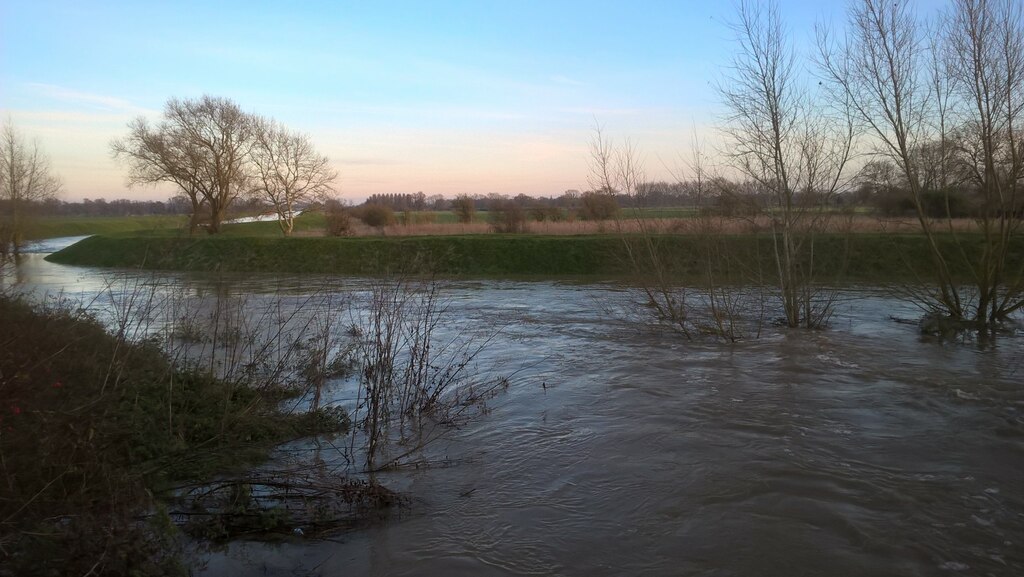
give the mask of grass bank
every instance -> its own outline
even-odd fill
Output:
[[[53,262],[72,265],[198,271],[308,273],[375,275],[402,267],[415,257],[435,273],[458,276],[543,276],[634,277],[638,272],[627,256],[627,243],[640,243],[642,238],[611,235],[567,236],[511,235],[476,235],[419,237],[359,237],[353,238],[309,237],[287,238],[229,236],[185,238],[176,237],[94,236],[48,257]],[[861,234],[821,236],[815,243],[815,276],[823,281],[864,281],[909,280],[927,273],[931,263],[925,239],[921,235]],[[675,278],[696,283],[707,277],[709,248],[728,258],[713,259],[712,270],[717,279],[744,282],[761,276],[769,278],[773,270],[771,237],[750,234],[717,236],[710,239],[685,235],[653,236],[654,248]],[[955,274],[966,277],[968,269],[952,237],[939,239],[952,260]],[[980,249],[980,238],[960,235],[967,256]],[[1013,258],[1024,259],[1024,242],[1018,242]]]

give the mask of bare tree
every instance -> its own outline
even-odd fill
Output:
[[[194,213],[204,204],[209,211],[209,233],[218,233],[228,207],[247,188],[250,154],[256,142],[256,122],[254,116],[245,112],[231,100],[206,95],[194,100],[170,99],[165,106],[162,123],[151,128],[144,118],[138,118],[129,125],[129,136],[112,144],[115,157],[127,159],[130,166],[129,183],[142,184],[169,182],[176,184],[192,201]]]
[[[843,185],[844,170],[850,157],[853,135],[852,125],[822,105],[801,85],[796,56],[787,43],[788,37],[776,2],[762,3],[745,0],[739,4],[737,20],[734,25],[738,49],[734,57],[730,75],[718,86],[729,112],[723,131],[732,145],[729,155],[737,168],[757,185],[760,193],[770,200],[765,207],[771,219],[773,248],[778,282],[786,323],[791,326],[819,326],[829,315],[830,298],[821,299],[813,286],[813,247],[815,234],[823,228],[827,213],[819,208]]]
[[[1019,213],[1023,207],[1024,153],[1020,131],[1024,116],[1024,24],[1020,2],[1013,0],[955,0],[953,10],[945,24],[945,58],[963,135],[959,149],[960,166],[968,184],[977,191],[980,203],[979,223],[984,241],[981,254],[972,267],[977,291],[977,301],[973,309],[974,320],[982,325],[1003,320],[1011,313],[1024,307],[1024,264],[1010,262],[1011,240],[1020,233],[1022,221]]]
[[[1019,126],[1024,108],[1024,32],[1020,6],[1012,0],[956,0],[935,31],[926,29],[905,0],[858,0],[849,11],[849,32],[838,44],[821,35],[821,58],[835,88],[877,140],[877,154],[889,158],[901,171],[929,249],[937,286],[920,297],[921,305],[951,319],[987,326],[1024,307],[1023,271],[1009,260],[1011,239],[1020,232],[1020,181],[1024,175]],[[976,191],[980,206],[977,214],[983,241],[979,252],[958,237],[953,228],[949,196],[954,184]],[[940,239],[942,221],[933,221],[925,199],[936,190],[945,197],[947,233],[954,246],[944,249]],[[953,260],[968,270],[974,289],[965,292],[952,271]]]
[[[837,46],[831,43],[826,34],[819,35],[822,64],[842,97],[880,143],[878,152],[891,159],[905,176],[910,197],[915,206],[919,222],[928,241],[938,282],[937,302],[953,316],[963,316],[963,307],[945,256],[939,247],[933,226],[926,216],[919,167],[914,154],[923,144],[937,137],[936,128],[930,121],[935,116],[933,109],[936,103],[928,75],[932,69],[922,28],[910,10],[907,0],[858,0],[849,11],[850,30],[843,43]]]
[[[155,185],[161,183],[172,183],[191,204],[189,234],[194,234],[199,224],[200,212],[206,200],[202,193],[199,169],[199,152],[185,136],[166,123],[154,128],[145,118],[139,117],[129,123],[129,136],[112,141],[111,145],[114,158],[128,164],[127,183],[129,187]]]
[[[250,153],[255,143],[256,125],[254,116],[244,112],[232,100],[205,95],[196,100],[169,99],[165,109],[166,122],[189,142],[189,149],[196,153],[193,158],[198,176],[199,189],[210,211],[209,232],[218,233],[228,207],[245,189],[248,176],[246,171]]]
[[[7,206],[0,214],[0,254],[5,254],[11,249],[16,255],[23,241],[24,227],[31,203],[56,198],[62,187],[61,180],[51,172],[49,159],[41,149],[37,141],[27,142],[25,138],[15,127],[9,119],[4,124],[0,133],[0,203]]]
[[[254,195],[270,202],[278,216],[278,223],[284,235],[290,236],[294,227],[294,212],[297,203],[326,199],[333,191],[331,184],[337,177],[337,172],[331,168],[328,158],[317,153],[308,136],[289,130],[273,120],[260,119],[256,133],[256,144],[252,152],[254,170],[253,189]]]
[[[649,308],[658,320],[666,324],[686,337],[691,338],[689,312],[686,306],[686,294],[674,276],[668,255],[654,226],[639,212],[642,207],[642,183],[646,180],[644,165],[637,148],[629,139],[620,146],[616,146],[605,135],[603,127],[595,120],[590,146],[588,183],[592,190],[584,195],[598,195],[612,199],[617,192],[634,198],[633,224],[636,230],[635,234],[627,233],[622,221],[616,218],[615,223],[623,242],[626,258],[643,293],[644,306]]]

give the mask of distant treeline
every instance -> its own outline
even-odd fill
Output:
[[[28,211],[40,216],[132,216],[155,215],[186,215],[190,213],[191,208],[187,201],[183,202],[178,198],[173,198],[167,201],[150,201],[119,199],[108,201],[102,198],[96,200],[85,199],[80,202],[70,202],[57,199],[52,199],[26,203]],[[9,201],[0,200],[0,212],[11,210],[9,206]]]
[[[175,196],[166,201],[156,201],[121,199],[109,200],[102,198],[93,200],[87,198],[79,202],[71,202],[58,199],[50,199],[43,201],[29,201],[24,203],[28,212],[36,216],[69,216],[102,217],[166,215],[190,215],[192,208],[188,199],[182,196]],[[246,199],[237,201],[232,207],[231,214],[261,213],[270,207],[261,202]],[[0,199],[0,215],[11,210],[9,200]]]
[[[422,192],[410,194],[376,194],[369,197],[365,204],[387,207],[396,212],[431,210],[455,210],[458,200],[471,199],[474,210],[487,211],[513,204],[525,209],[545,208],[575,211],[586,208],[588,198],[610,196],[620,208],[650,208],[705,207],[722,214],[735,216],[760,213],[771,201],[770,195],[754,183],[715,177],[703,182],[649,182],[638,185],[634,194],[606,193],[602,191],[567,190],[560,195],[535,197],[519,194],[515,196],[495,193],[446,197],[442,195],[425,196]],[[867,164],[844,191],[831,195],[804,191],[793,194],[800,205],[838,208],[849,207],[864,207],[881,216],[910,216],[915,214],[915,206],[908,185],[891,162],[872,161]],[[941,186],[926,183],[920,198],[924,215],[932,218],[977,216],[987,209],[976,187],[964,183]],[[1016,199],[1014,214],[1024,217],[1024,199]]]
[[[766,199],[762,198],[754,185],[716,177],[700,186],[693,182],[651,182],[638,185],[636,195],[612,194],[617,206],[623,208],[709,207],[728,215],[738,215],[757,212]],[[439,194],[426,196],[423,192],[378,194],[371,195],[363,204],[387,207],[396,212],[454,210],[457,198],[471,198],[475,210],[486,211],[512,203],[524,208],[543,208],[573,210],[584,208],[587,197],[599,191],[582,191],[570,189],[560,195],[535,197],[519,194],[515,196],[495,193],[446,197]],[[912,215],[914,207],[905,185],[893,176],[893,170],[882,163],[873,162],[866,165],[850,190],[827,199],[833,207],[858,206],[872,209],[876,214],[891,216]],[[192,207],[186,198],[177,196],[164,201],[85,199],[79,202],[70,202],[57,199],[28,203],[31,212],[40,216],[108,216],[189,215]],[[979,209],[975,191],[967,187],[949,187],[944,190],[926,190],[922,198],[924,213],[933,217],[963,217],[975,215]],[[241,199],[232,206],[232,215],[249,215],[267,211],[271,207],[257,200]],[[0,200],[0,214],[10,210],[9,201]],[[299,208],[317,207],[317,203]]]
[[[659,208],[685,206],[701,204],[695,184],[688,182],[675,183],[665,182],[650,182],[640,186],[639,195],[613,194],[619,207],[644,207]],[[523,194],[513,195],[495,193],[467,195],[472,199],[477,210],[487,211],[493,206],[511,201],[523,207],[579,208],[582,203],[581,199],[588,191],[570,189],[559,195],[534,197]],[[385,206],[396,212],[426,210],[451,210],[457,196],[448,197],[438,194],[428,196],[422,192],[407,193],[374,194],[367,198],[365,204]]]
[[[570,189],[559,195],[534,197],[523,194],[513,195],[494,193],[471,195],[460,195],[449,198],[442,195],[427,196],[423,192],[400,194],[374,194],[367,198],[365,205],[384,206],[396,212],[430,210],[454,210],[459,200],[470,199],[475,210],[489,211],[497,207],[506,207],[510,203],[523,208],[543,208],[577,210],[585,208],[589,200],[596,196],[613,198],[615,206],[622,208],[666,208],[694,206],[721,207],[727,212],[744,212],[757,206],[761,199],[753,185],[718,178],[700,185],[694,182],[649,182],[638,185],[635,194],[609,193],[603,191]],[[831,201],[842,206],[846,200],[852,200],[852,196],[841,195]]]

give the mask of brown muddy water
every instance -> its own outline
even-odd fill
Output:
[[[693,343],[619,319],[607,312],[633,298],[622,285],[548,282],[459,281],[445,288],[452,306],[452,331],[501,319],[505,327],[487,353],[494,366],[519,371],[508,390],[488,402],[488,412],[427,448],[423,457],[433,465],[379,474],[376,479],[409,497],[409,504],[381,522],[322,541],[240,542],[202,556],[197,575],[667,575],[748,576],[845,575],[1024,575],[1024,340],[1020,333],[986,342],[948,342],[920,336],[914,326],[891,322],[889,316],[915,317],[916,309],[876,288],[848,289],[827,331],[769,329],[759,338],[733,344]],[[57,291],[103,306],[102,292],[116,272],[51,265],[32,255],[17,268],[19,286],[38,292]],[[315,282],[307,278],[235,277],[230,290],[259,295],[269,290],[299,295]],[[167,273],[161,283],[193,289],[212,280]],[[360,279],[330,279],[337,292],[361,289]],[[332,390],[341,403],[350,392],[341,385]]]

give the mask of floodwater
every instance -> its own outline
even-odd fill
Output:
[[[889,316],[914,317],[916,309],[875,289],[848,290],[827,331],[769,329],[759,338],[732,344],[684,341],[680,337],[616,319],[606,304],[628,302],[631,293],[617,284],[487,281],[454,283],[448,289],[455,324],[511,319],[490,349],[494,357],[526,367],[506,392],[489,401],[488,412],[428,449],[437,465],[380,474],[378,480],[410,497],[410,503],[388,519],[324,542],[237,543],[205,557],[201,575],[699,575],[704,576],[1023,575],[1024,562],[1024,339],[1019,334],[985,342],[946,342],[920,336],[914,326],[892,322]],[[31,254],[18,266],[18,283],[37,292],[62,290],[75,299],[95,296],[116,272],[52,265]],[[237,290],[259,292],[269,285],[300,291],[313,283],[303,279],[235,278]],[[204,279],[168,273],[167,283],[202,284]],[[336,290],[359,285],[358,279],[341,279]]]

